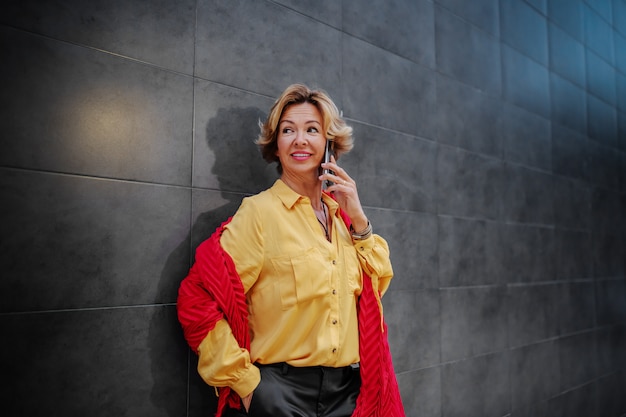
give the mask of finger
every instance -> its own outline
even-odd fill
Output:
[[[333,175],[333,181],[337,183],[343,183],[344,185],[355,184],[355,181],[349,176],[345,170],[338,166],[330,168],[333,172],[332,177]]]
[[[253,394],[252,392],[251,394],[250,394],[242,399],[246,412],[249,412],[249,409],[250,407]]]
[[[338,180],[339,184],[346,186],[354,186],[356,182],[346,175],[346,178],[338,177]]]
[[[346,171],[337,164],[334,155],[331,155],[330,163],[324,164],[324,168],[329,168],[333,173],[330,175],[334,178],[329,179],[336,184],[347,186],[356,184],[354,180],[348,175]]]
[[[348,181],[336,175],[335,175],[333,179],[331,180],[337,185],[347,187],[352,184]]]
[[[347,176],[347,174],[345,170],[338,165],[335,158],[331,154],[331,159],[328,164],[328,166],[331,170],[335,172],[335,175],[343,174]]]

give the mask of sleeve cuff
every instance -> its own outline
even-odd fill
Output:
[[[375,239],[374,235],[362,240],[353,240],[353,244],[356,249],[359,256],[364,257],[368,256],[372,251],[375,244]]]
[[[260,382],[260,371],[254,364],[250,364],[243,374],[231,387],[242,399],[253,392]]]

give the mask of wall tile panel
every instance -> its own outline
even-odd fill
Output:
[[[620,199],[622,194],[597,187],[592,189],[590,194],[591,208],[591,230],[597,233],[619,233],[625,220],[620,214],[624,214]]]
[[[504,266],[504,280],[508,283],[524,283],[552,281],[555,277],[555,257],[556,249],[554,229],[530,225],[510,224],[501,226],[501,237],[500,241],[502,262]]]
[[[433,213],[436,209],[436,165],[437,145],[433,142],[356,122],[352,123],[355,146],[351,152],[340,158],[339,163],[358,184],[360,201],[365,205],[395,209]]]
[[[526,223],[539,224],[549,226],[553,225],[555,216],[553,208],[554,194],[554,177],[546,173],[532,170],[522,167],[509,164],[505,164],[503,171],[504,175],[507,180],[503,192],[503,218],[508,221]]]
[[[554,199],[555,225],[558,227],[577,230],[589,231],[591,223],[591,191],[588,185],[584,182],[557,177],[555,178]]]
[[[585,44],[610,63],[614,63],[613,46],[613,31],[611,27],[611,21],[610,10],[603,14],[598,10],[597,6],[606,6],[610,8],[610,1],[606,1],[600,2],[595,1],[591,2],[584,2],[582,8],[584,35]]]
[[[622,73],[616,72],[616,84],[617,106],[618,112],[626,112],[626,75],[620,74]],[[623,130],[621,135],[617,136],[623,138]],[[621,149],[624,150],[624,148],[622,145]]]
[[[584,417],[597,415],[596,392],[596,388],[595,384],[587,384],[585,385],[563,393],[560,395],[549,400],[549,405],[550,415],[565,415],[569,417]]]
[[[511,408],[510,396],[509,361],[510,361],[508,352],[502,352],[495,354],[482,356],[443,365],[442,370],[442,415],[450,417],[460,417],[469,415],[478,416],[502,416],[507,415]]]
[[[464,21],[447,10],[440,7],[435,7],[436,60],[437,64],[437,70],[444,74],[475,87],[492,95],[499,95],[501,91],[500,46],[494,38]]]
[[[10,0],[5,2],[0,22],[15,27],[72,43],[90,47],[117,55],[120,55],[186,74],[192,74],[193,70],[195,16],[196,0],[182,0],[174,3],[167,0],[150,0],[138,2],[123,0],[61,0],[52,2],[44,0]]]
[[[513,350],[511,354],[510,366],[512,401],[512,409],[522,409],[544,401],[559,393],[559,354],[558,345],[553,341],[531,345]]]
[[[618,33],[614,33],[615,53],[615,68],[623,73],[621,74],[626,74],[626,32],[622,35]]]
[[[457,148],[442,147],[439,149],[437,162],[438,190],[438,210],[440,214],[487,219],[499,219],[501,214],[502,172],[502,163],[498,160],[483,157],[479,155],[465,152]]]
[[[591,280],[584,282],[578,282],[564,283],[557,290],[560,294],[559,298],[560,320],[560,334],[565,335],[576,332],[588,331],[594,327],[596,322],[596,317],[594,313],[595,307],[595,297],[594,284]],[[593,379],[593,375],[589,378],[580,383]]]
[[[473,285],[490,285],[503,283],[505,276],[504,272],[503,253],[502,227],[499,223],[466,219],[462,219],[440,216],[439,221],[439,243],[438,252],[440,260],[439,265],[439,282],[442,287],[449,287]]]
[[[341,2],[304,2],[297,0],[273,0],[276,2],[329,25],[335,28],[341,28],[343,15]]]
[[[194,136],[193,159],[193,186],[233,192],[256,193],[272,185],[278,177],[276,163],[268,164],[263,158],[259,148],[254,142],[260,133],[259,121],[264,121],[273,101],[265,97],[202,80],[196,80],[194,90]]]
[[[179,282],[189,269],[189,242],[184,242],[189,225],[190,191],[180,188],[32,172],[5,170],[0,170],[0,190],[3,202],[1,207],[2,231],[1,262],[7,278],[0,281],[0,292],[13,295],[4,299],[1,311],[8,312],[149,304],[157,302],[175,302]]]
[[[201,378],[197,371],[198,365],[198,356],[189,350],[188,367],[188,384],[189,388],[188,399],[188,411],[186,415],[189,417],[205,417],[209,414],[214,415],[217,406],[218,398],[216,394],[215,388],[208,385]]]
[[[557,336],[559,332],[558,311],[558,286],[551,284],[523,285],[508,286],[508,312],[509,346],[518,347],[546,340]]]
[[[440,309],[437,292],[433,290],[419,291],[409,291],[405,290],[399,291],[395,289],[387,292],[383,298],[384,311],[389,331],[389,343],[394,363],[394,368],[397,373],[408,372],[412,370],[433,366],[440,363],[440,329],[439,325]]]
[[[425,138],[433,138],[435,134],[436,89],[434,73],[415,63],[350,36],[344,35],[343,40],[342,97],[344,115],[349,118],[386,128]]]
[[[539,11],[535,9],[528,3],[522,0],[500,0],[500,14],[501,38],[504,42],[525,55],[545,66],[548,66],[548,32],[546,19]]]
[[[616,363],[623,370],[626,363],[624,360],[626,356],[624,352],[626,348],[626,335],[624,325],[612,325],[603,327],[594,332],[596,350],[595,348],[594,352],[596,356],[592,362],[597,365],[597,369],[594,369],[594,376],[597,377],[610,374],[614,372]]]
[[[552,73],[550,76],[550,86],[551,112],[553,125],[558,124],[564,126],[581,133],[586,136],[587,132],[587,94],[584,89],[572,83],[556,74]]]
[[[51,411],[65,415],[81,415],[104,416],[133,414],[158,416],[183,415],[186,409],[186,362],[182,360],[186,347],[182,341],[174,307],[151,306],[131,308],[82,310],[0,316],[4,336],[11,341],[12,347],[2,352],[11,355],[11,361],[3,360],[3,375],[12,381],[5,392],[4,414],[42,416]]]
[[[441,371],[439,367],[433,367],[410,372],[400,373],[397,377],[401,392],[403,403],[407,417],[434,416],[440,416],[442,407],[440,399],[441,397]]]
[[[288,84],[301,82],[326,89],[339,101],[340,97],[335,93],[339,89],[342,57],[341,46],[341,32],[311,18],[279,5],[264,1],[235,2],[223,0],[216,1],[198,0],[195,65],[195,75],[200,78],[274,97],[278,96]]]
[[[626,298],[626,281],[623,279],[599,279],[596,283],[596,304],[597,324],[602,326],[626,323],[626,303],[623,302]]]
[[[623,277],[625,272],[624,259],[624,246],[623,237],[617,234],[611,233],[591,233],[591,255],[593,268],[592,269],[594,277],[598,278],[615,277]]]
[[[577,40],[584,41],[584,39],[582,5],[582,0],[548,0],[548,18],[553,21],[561,28]]]
[[[584,45],[579,41],[554,24],[550,23],[548,27],[549,41],[549,55],[550,69],[557,73],[564,78],[580,87],[586,87],[585,60],[585,52]]]
[[[476,89],[445,76],[438,76],[437,81],[437,140],[441,143],[496,157],[501,157],[503,147],[502,138],[504,134],[501,107],[501,103]]]
[[[610,25],[612,21],[613,13],[613,9],[615,6],[612,0],[602,1],[585,0],[585,6],[594,11],[599,17]]]
[[[225,221],[236,212],[240,205],[242,200],[247,194],[211,190],[197,189],[192,189],[191,215],[192,223],[189,235],[191,241],[192,255],[193,259],[195,256],[195,250],[204,240],[208,239],[215,230]]]
[[[617,121],[617,114],[614,106],[609,104],[602,100],[590,94],[587,96],[588,130],[588,134],[590,138],[604,145],[611,147],[617,147],[618,142]]]
[[[390,254],[394,272],[392,289],[400,291],[412,291],[426,289],[435,289],[439,287],[437,272],[438,253],[437,248],[438,237],[437,220],[433,214],[419,213],[403,211],[395,211],[365,207],[366,212],[375,232],[387,240],[390,250]]]
[[[587,81],[586,85],[589,92],[610,105],[616,105],[616,76],[614,68],[612,64],[604,58],[590,51],[585,54],[586,76]]]
[[[626,409],[626,401],[621,394],[626,383],[625,372],[620,372],[607,375],[597,381],[597,393],[598,415],[622,415]]]
[[[0,26],[0,49],[4,51],[5,64],[0,67],[0,77],[13,81],[0,91],[0,104],[4,110],[0,116],[0,122],[5,128],[0,164],[15,167],[180,185],[190,185],[192,98],[192,79],[93,50],[54,41]]]
[[[503,46],[502,51],[502,83],[503,94],[505,99],[510,102],[526,109],[534,113],[547,118],[551,118],[550,107],[549,73],[546,67],[507,46]]]
[[[548,402],[540,402],[538,403],[534,403],[523,406],[523,405],[516,408],[514,410],[510,415],[510,417],[551,417],[553,410]]]
[[[615,191],[620,189],[620,166],[622,153],[614,149],[610,148],[598,143],[594,139],[588,142],[588,148],[590,163],[590,182],[594,185],[607,188]]]
[[[452,289],[441,289],[441,360],[446,362],[469,358],[492,352],[498,352],[507,348],[507,315],[508,305],[505,287],[489,287],[471,288],[463,287]]]
[[[622,0],[612,0],[612,11],[613,25],[616,31],[626,35],[626,3]]]
[[[435,2],[476,26],[498,38],[500,32],[498,0],[476,0],[470,3],[463,0],[435,0]]]
[[[389,2],[382,0],[370,0],[366,2],[355,0],[344,0],[342,4],[342,16],[343,30],[347,33],[388,51],[431,68],[435,67],[434,36],[434,17],[433,2],[424,0]]]
[[[501,130],[503,139],[504,159],[507,161],[544,170],[551,171],[552,167],[551,148],[551,136],[550,121],[518,107],[508,105],[500,108]]]
[[[592,263],[588,256],[591,251],[590,233],[583,231],[576,231],[557,229],[555,232],[556,245],[555,252],[555,267],[556,265],[555,278],[558,280],[565,280],[588,279],[592,277]]]
[[[590,150],[591,144],[587,137],[577,131],[562,127],[554,123],[552,125],[552,156],[553,170],[554,174],[564,176],[575,179],[588,181],[591,177],[592,161]],[[557,216],[557,223],[559,221]]]
[[[541,14],[545,16],[547,13],[547,4],[548,0],[524,0]]]

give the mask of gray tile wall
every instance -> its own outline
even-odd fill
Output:
[[[626,416],[626,48],[626,0],[344,0],[340,1],[80,0],[7,0],[0,15],[0,127],[0,232],[0,329],[2,333],[0,413],[12,416],[207,416],[215,406],[214,392],[197,377],[195,356],[186,348],[175,314],[176,289],[190,266],[194,248],[237,208],[243,196],[264,189],[275,179],[275,168],[264,163],[251,142],[274,97],[293,81],[326,88],[354,127],[357,148],[341,162],[358,182],[361,197],[375,228],[390,244],[396,277],[384,300],[392,353],[408,417],[591,417]]]

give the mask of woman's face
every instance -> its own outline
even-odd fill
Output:
[[[283,175],[294,176],[319,175],[318,171],[324,155],[326,138],[323,132],[322,117],[317,107],[310,103],[305,103],[289,105],[284,111],[278,126],[277,145],[277,154],[283,169]]]

